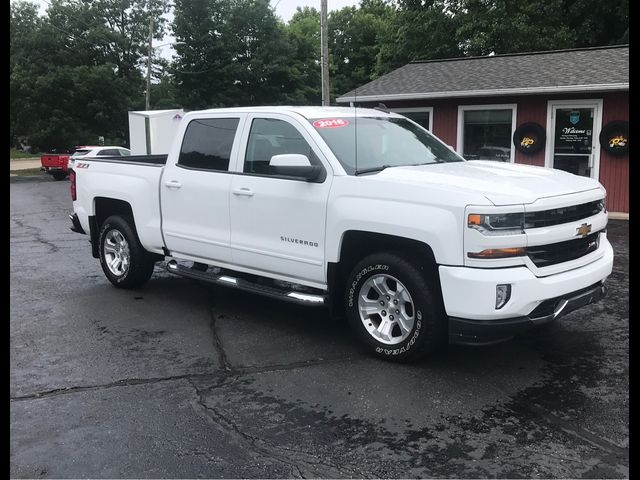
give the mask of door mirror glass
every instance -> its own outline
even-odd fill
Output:
[[[279,154],[271,157],[269,164],[272,167],[284,167],[288,166],[293,167],[299,167],[312,166],[307,156],[300,154]]]

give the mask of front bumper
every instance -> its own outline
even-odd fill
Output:
[[[462,319],[453,317],[449,318],[449,342],[456,344],[486,345],[500,342],[527,331],[538,325],[546,324],[581,307],[597,302],[606,296],[607,289],[603,282],[599,282],[594,285],[581,290],[545,301],[528,316],[504,319],[494,321]]]
[[[490,337],[509,337],[515,335],[514,331],[539,323],[546,323],[538,317],[551,315],[557,305],[550,305],[550,300],[567,300],[567,304],[553,319],[583,305],[572,297],[597,288],[611,273],[613,265],[613,251],[609,242],[605,236],[601,241],[597,259],[588,264],[564,272],[537,278],[532,271],[525,267],[482,269],[476,268],[440,266],[439,271],[445,310],[450,320],[452,336],[464,341],[468,340],[472,343],[488,343]],[[511,284],[511,298],[500,310],[495,309],[496,288],[497,284]],[[595,302],[603,296],[594,291],[585,297]],[[478,339],[471,341],[481,333],[485,340]],[[493,328],[498,335],[489,334]]]

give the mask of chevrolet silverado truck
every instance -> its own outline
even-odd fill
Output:
[[[613,252],[607,236],[606,190],[595,180],[547,168],[488,161],[467,161],[429,132],[403,116],[376,109],[327,107],[247,107],[188,112],[178,127],[177,137],[168,155],[78,159],[71,175],[72,231],[89,234],[93,256],[99,260],[106,278],[118,288],[137,288],[150,279],[156,262],[164,260],[170,273],[304,305],[329,307],[328,314],[345,315],[356,336],[374,356],[401,361],[413,361],[449,343],[486,344],[502,341],[596,301],[606,295],[605,280],[612,270]]]

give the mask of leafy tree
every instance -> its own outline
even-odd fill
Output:
[[[362,0],[359,7],[347,7],[331,13],[328,20],[331,81],[331,89],[333,93],[339,95],[346,92],[375,78],[375,60],[380,53],[386,33],[387,25],[394,20],[395,9],[383,0]]]
[[[321,100],[320,46],[320,15],[319,11],[311,7],[298,8],[286,26],[288,41],[292,48],[292,54],[290,58],[288,74],[291,80],[292,89],[288,94],[290,102],[294,104],[320,104]]]
[[[610,0],[606,2],[595,0],[564,0],[562,7],[562,12],[566,12],[562,17],[567,23],[568,27],[575,32],[574,47],[587,47],[629,43],[629,0]]]
[[[225,105],[259,105],[283,103],[288,100],[287,93],[293,88],[289,74],[289,62],[293,50],[287,41],[284,25],[278,20],[269,4],[268,0],[228,0],[230,5],[229,14],[225,27],[224,35],[231,58],[224,71],[229,82],[224,101]]]
[[[462,54],[459,41],[455,34],[459,19],[450,8],[450,0],[398,0],[395,13],[390,18],[384,31],[376,61],[375,74],[378,76],[400,67],[413,60],[457,57]]]
[[[175,46],[176,56],[171,70],[175,77],[178,99],[183,105],[193,109],[221,106],[221,100],[217,94],[226,87],[227,80],[221,73],[230,58],[225,49],[225,42],[222,37],[225,27],[224,22],[229,4],[224,0],[176,0],[174,10],[173,33],[178,42]]]
[[[456,35],[465,55],[486,55],[492,53],[500,54],[610,45],[628,42],[628,0],[617,0],[610,2],[602,2],[598,0],[530,0],[525,2],[512,0],[459,0],[451,4],[451,8],[458,20]]]
[[[44,150],[54,146],[96,142],[99,135],[124,140],[127,134],[127,110],[144,108],[142,65],[146,59],[146,45],[150,15],[156,17],[155,37],[161,38],[166,25],[160,16],[166,9],[166,4],[160,0],[95,0],[91,2],[72,0],[52,0],[45,16],[40,18],[34,5],[23,2],[11,3],[10,46],[11,135],[13,139],[27,137],[30,143]]]
[[[457,33],[464,55],[486,55],[492,53],[511,53],[569,48],[575,45],[575,33],[566,23],[563,15],[557,14],[563,11],[563,0],[553,0],[518,2],[510,0],[462,0],[455,8],[456,16],[459,20]]]
[[[289,63],[294,50],[288,41],[284,27],[275,15],[267,0],[176,0],[173,30],[177,40],[185,44],[176,45],[176,58],[174,69],[179,101],[189,108],[208,108],[221,106],[273,104],[288,100],[287,93],[292,90],[294,82],[289,75]]]

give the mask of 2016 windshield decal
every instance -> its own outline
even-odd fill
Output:
[[[318,242],[316,242],[305,240],[290,237],[282,236],[280,238],[282,242],[294,243],[302,245],[305,245],[313,247],[317,247],[319,246]]]
[[[337,118],[328,118],[326,119],[320,119],[313,122],[313,126],[317,128],[334,128],[341,127],[349,125],[349,121],[345,119]]]

